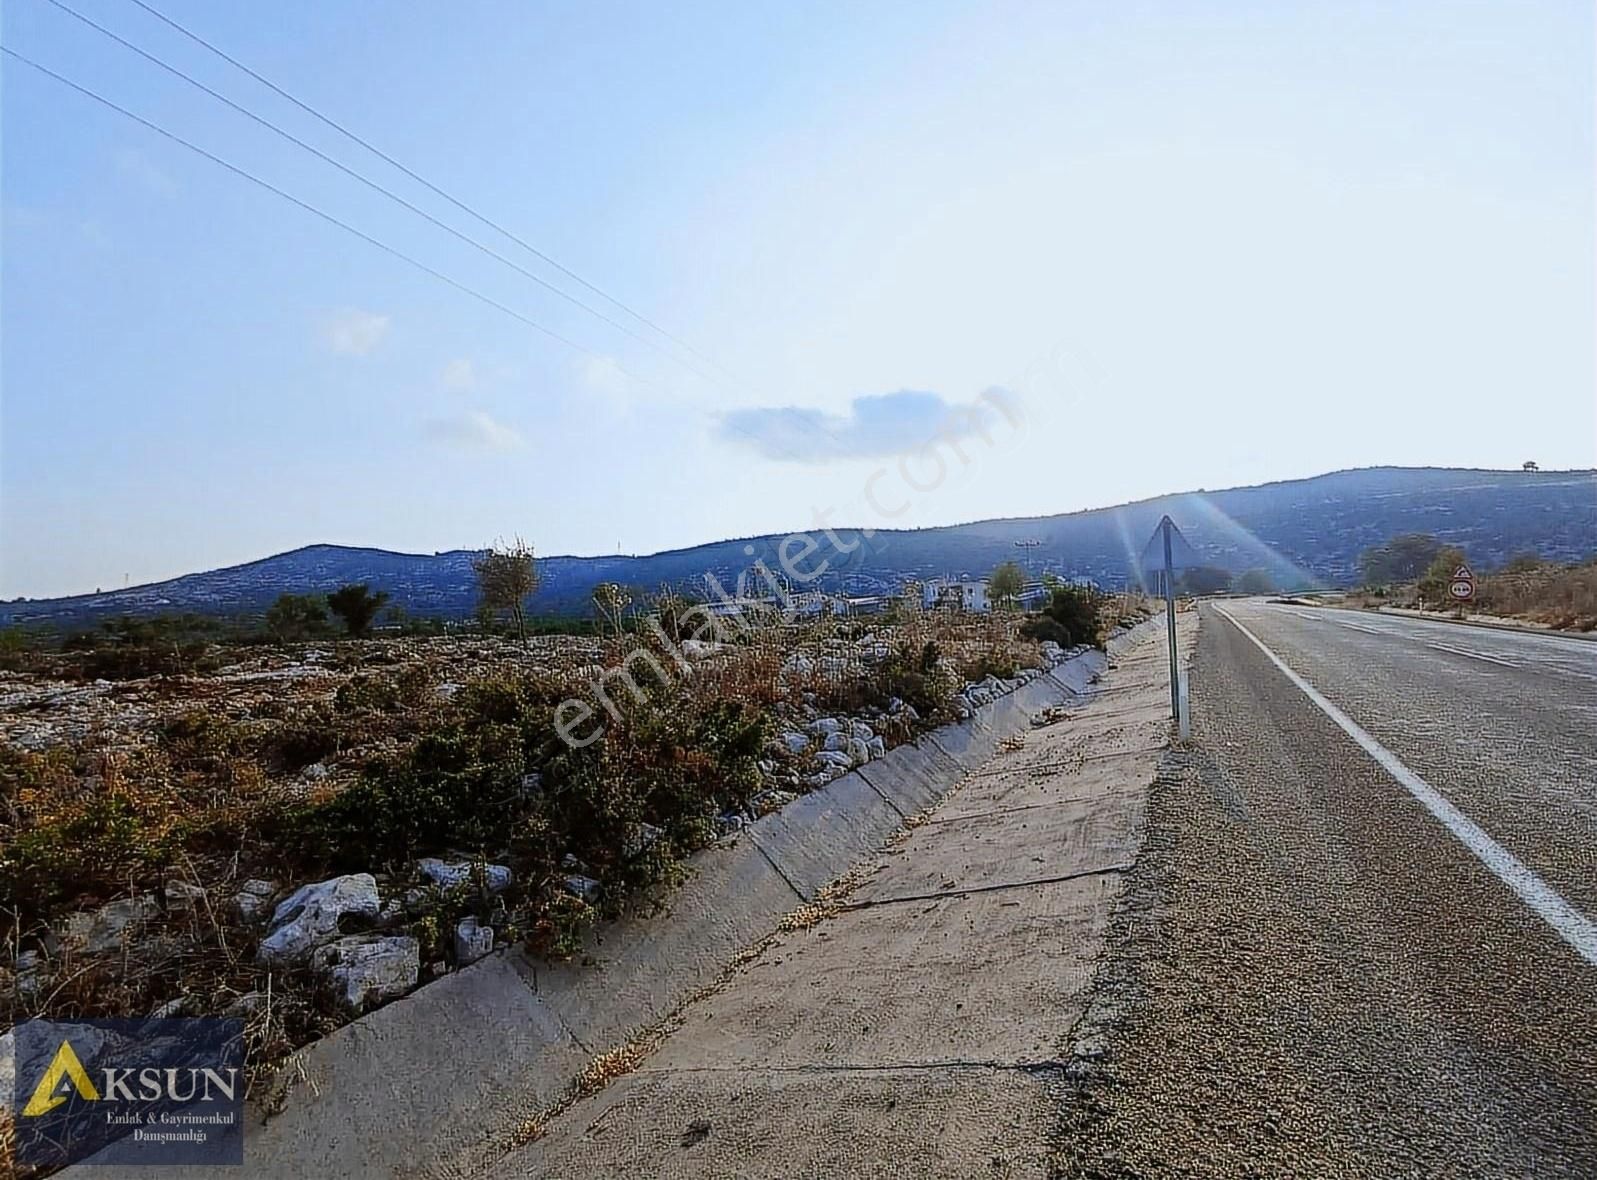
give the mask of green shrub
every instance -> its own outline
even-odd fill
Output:
[[[1065,647],[1086,643],[1101,647],[1100,630],[1101,596],[1090,587],[1064,585],[1055,588],[1040,616],[1029,620],[1022,628],[1022,635],[1042,641],[1051,640]]]
[[[399,708],[402,702],[402,695],[398,682],[390,677],[372,674],[357,674],[339,686],[334,696],[334,704],[340,713],[375,712],[391,712]]]

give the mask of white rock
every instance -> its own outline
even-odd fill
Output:
[[[823,766],[837,767],[844,771],[848,770],[852,764],[850,756],[845,750],[829,750],[819,753],[816,757],[816,761]]]
[[[856,737],[848,739],[847,750],[847,755],[851,766],[857,766],[869,761],[870,755],[867,742]]]
[[[376,920],[380,912],[380,901],[375,881],[370,873],[347,875],[303,886],[277,906],[271,921],[271,932],[260,944],[256,957],[263,963],[274,964],[290,963],[302,959],[317,946],[338,934],[340,920],[348,915]]]
[[[885,742],[883,738],[878,736],[871,739],[867,744],[869,756],[874,759],[884,757],[886,752]]]
[[[600,883],[595,879],[579,874],[573,874],[565,877],[564,884],[566,891],[590,904],[594,904],[598,899],[601,888]]]
[[[171,913],[185,913],[191,910],[202,907],[207,894],[204,888],[193,883],[177,879],[166,881],[164,888],[167,910]]]
[[[874,735],[874,731],[868,723],[858,720],[852,720],[849,726],[851,737],[868,742]]]
[[[793,801],[797,797],[791,792],[778,789],[771,789],[759,793],[750,799],[748,807],[751,813],[757,816],[761,816],[777,810]]]
[[[243,921],[248,922],[259,921],[266,911],[277,888],[274,882],[261,879],[250,879],[243,882],[239,890],[233,897],[233,907]]]
[[[419,974],[419,945],[416,939],[407,936],[355,935],[339,939],[317,949],[311,957],[312,968],[329,980],[341,1004],[352,1014],[357,1014],[404,994],[416,985]]]
[[[811,740],[805,734],[794,731],[783,732],[781,739],[786,749],[792,754],[801,756],[808,748]]]
[[[328,767],[323,762],[317,762],[305,767],[301,773],[303,778],[313,781],[322,781],[328,778],[330,772]]]
[[[842,731],[834,731],[826,734],[823,750],[829,752],[846,751],[851,739],[849,735]]]
[[[494,932],[491,926],[480,925],[475,917],[467,916],[458,923],[455,932],[455,955],[458,966],[465,966],[477,961],[492,951],[494,943]]]
[[[813,735],[821,736],[836,733],[843,729],[843,723],[840,719],[833,717],[820,717],[809,723],[808,730]]]
[[[97,954],[115,949],[143,923],[159,913],[160,908],[153,894],[111,901],[96,911],[74,913],[67,918],[61,933],[62,942],[70,948],[86,954]]]
[[[51,978],[39,950],[28,950],[19,954],[14,962],[15,984],[18,994],[26,998],[32,999],[40,993]]]
[[[795,653],[789,656],[782,666],[782,673],[787,676],[801,678],[807,678],[813,675],[815,667],[814,661],[801,653]]]
[[[680,647],[682,654],[690,660],[703,660],[719,654],[724,650],[724,645],[713,642],[689,638],[681,641]]]
[[[442,889],[446,890],[477,881],[474,861],[446,862],[438,858],[428,857],[418,861],[419,870]],[[482,880],[490,894],[501,892],[512,883],[513,875],[509,866],[486,864],[481,866],[483,874]]]

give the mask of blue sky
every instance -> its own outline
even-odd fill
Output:
[[[898,526],[1050,512],[1370,464],[1590,466],[1597,462],[1593,265],[1593,18],[1590,4],[574,4],[150,2],[713,358],[652,350],[438,230],[38,0],[10,0],[3,13],[4,42],[584,346],[573,351],[9,60],[3,67],[3,271],[0,275],[0,595],[43,595],[121,586],[325,540],[431,552],[521,534],[544,553],[638,552],[831,521],[873,523],[862,487],[957,410],[997,388],[1026,418],[990,445],[976,438],[935,488],[893,498]],[[600,302],[124,0],[64,1],[588,301]]]

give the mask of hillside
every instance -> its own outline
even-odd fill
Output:
[[[823,588],[864,594],[895,590],[905,579],[954,574],[984,575],[1002,560],[1019,559],[1035,574],[1047,570],[1116,585],[1137,579],[1133,561],[1161,515],[1168,513],[1207,560],[1234,571],[1262,566],[1284,586],[1352,583],[1360,551],[1401,532],[1430,532],[1460,546],[1484,569],[1524,550],[1565,562],[1597,554],[1597,471],[1531,473],[1440,468],[1374,468],[1220,491],[1176,494],[1119,506],[1043,517],[990,520],[930,529],[878,531],[823,577]],[[46,621],[73,624],[115,615],[189,611],[212,614],[259,613],[282,591],[320,591],[358,580],[383,588],[411,614],[465,617],[474,609],[471,550],[423,555],[328,545],[315,545],[244,564],[101,594],[0,604],[0,622]],[[757,558],[779,570],[776,549],[784,535],[767,535],[639,556],[540,558],[542,584],[534,608],[542,614],[585,613],[592,586],[605,580],[652,591],[665,584],[702,589],[707,572],[731,589]],[[858,535],[839,528],[845,542]]]

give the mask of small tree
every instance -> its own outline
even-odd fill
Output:
[[[526,638],[526,604],[535,592],[539,584],[533,550],[518,536],[511,545],[491,547],[473,563],[479,590],[479,617],[494,618],[505,613],[510,614],[516,625],[518,637],[524,642]]]
[[[326,607],[344,623],[347,633],[352,637],[360,637],[368,631],[372,621],[390,597],[385,591],[371,592],[367,583],[345,585],[326,597]]]
[[[328,607],[321,595],[301,595],[284,592],[265,612],[265,626],[269,634],[278,642],[295,642],[325,634],[329,628]]]
[[[1021,634],[1040,641],[1051,640],[1066,648],[1082,642],[1101,647],[1099,636],[1101,596],[1088,586],[1063,585],[1054,589],[1041,615],[1028,621],[1021,629]]]
[[[1435,557],[1418,582],[1418,591],[1423,602],[1435,606],[1442,606],[1450,602],[1449,586],[1457,569],[1467,563],[1466,553],[1458,547],[1445,547]]]
[[[619,584],[611,582],[605,582],[597,584],[592,593],[593,602],[601,623],[601,632],[607,627],[618,637],[623,633],[625,625],[625,611],[632,601],[631,595]]]
[[[996,603],[1002,605],[1013,605],[1019,598],[1025,587],[1025,576],[1023,571],[1015,562],[1007,561],[998,566],[990,576],[988,590],[990,598]]]
[[[1380,586],[1413,581],[1421,576],[1444,548],[1443,543],[1436,536],[1415,533],[1395,536],[1385,544],[1366,549],[1359,558],[1363,584],[1367,586]]]

